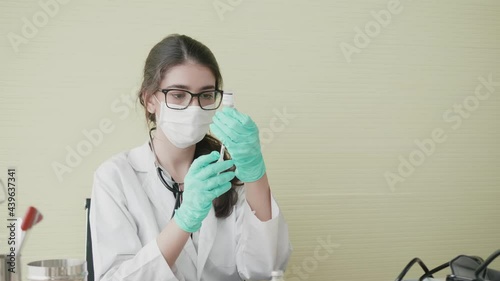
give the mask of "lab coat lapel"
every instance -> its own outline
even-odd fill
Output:
[[[151,169],[148,173],[147,180],[150,181],[145,183],[145,188],[149,198],[153,204],[160,214],[158,218],[159,222],[159,231],[161,231],[163,227],[165,227],[169,221],[175,204],[175,199],[171,193],[165,188],[159,180],[155,169]]]
[[[159,210],[162,215],[159,219],[159,231],[161,232],[163,227],[169,223],[175,202],[175,200],[169,190],[167,196],[162,196],[161,192],[162,193],[168,191],[166,189],[158,179],[158,176],[155,170],[151,170],[148,174],[148,178],[150,182],[145,187],[147,191],[149,197],[154,206]],[[191,261],[196,268],[197,260],[197,255],[192,241],[189,238],[182,251]]]
[[[154,156],[148,142],[146,142],[141,146],[130,151],[128,159],[133,168],[139,173],[146,173],[147,177],[144,177],[143,187],[154,207],[159,211],[158,222],[159,232],[167,224],[170,219],[175,203],[175,199],[171,193],[163,185],[159,179],[156,168],[154,164]]]
[[[163,185],[159,179],[154,162],[154,157],[148,143],[145,144],[131,151],[129,155],[128,154],[129,161],[136,171],[144,173],[147,173],[143,186],[149,198],[153,204],[161,213],[166,215],[159,217],[159,232],[169,222],[175,203],[175,199],[170,192]],[[190,259],[196,267],[197,261],[197,255],[193,243],[190,238],[183,249],[183,251]],[[168,192],[167,196],[162,195]]]
[[[202,273],[209,254],[213,245],[217,232],[217,219],[215,216],[215,212],[213,206],[212,206],[207,216],[202,223],[202,226],[200,230],[200,234],[198,244],[198,249],[197,272],[198,280],[201,280]]]

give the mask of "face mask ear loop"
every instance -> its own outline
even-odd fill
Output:
[[[157,99],[156,95],[153,95],[153,96],[158,103],[159,104],[161,105],[161,102]]]

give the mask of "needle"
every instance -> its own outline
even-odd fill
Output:
[[[220,156],[218,162],[219,162],[223,161],[225,149],[225,146],[223,145],[221,145]]]

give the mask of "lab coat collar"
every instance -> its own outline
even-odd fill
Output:
[[[141,172],[147,172],[155,168],[154,163],[155,159],[152,151],[149,145],[149,141],[147,141],[142,145],[132,149],[128,154],[128,160],[131,165],[136,171]]]

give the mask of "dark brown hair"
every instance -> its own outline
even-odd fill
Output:
[[[193,62],[205,66],[211,71],[215,78],[215,85],[216,89],[221,89],[223,81],[221,73],[215,57],[208,47],[201,43],[185,35],[173,34],[163,39],[152,48],[146,60],[144,70],[144,78],[139,93],[139,99],[141,104],[145,109],[146,120],[149,126],[155,126],[156,123],[155,114],[148,112],[146,104],[149,99],[159,88],[161,82],[168,71],[173,67],[189,62]],[[235,189],[243,184],[235,177],[231,182],[233,187],[228,191],[213,201],[216,217],[221,218],[229,217],[238,199],[238,194]],[[216,151],[220,151],[221,143],[215,138],[207,134],[202,141],[197,143],[194,158]],[[228,153],[226,153],[224,158],[229,159]]]
[[[215,211],[216,217],[220,218],[229,216],[231,214],[233,207],[236,203],[238,199],[238,194],[235,189],[236,188],[244,184],[236,177],[231,180],[232,187],[230,190],[214,200],[213,203]],[[194,158],[196,158],[202,155],[208,154],[215,150],[220,152],[221,144],[217,139],[207,134],[201,141],[196,144],[196,148]],[[225,152],[224,159],[230,159],[229,155]],[[230,169],[234,171],[234,167]]]
[[[146,104],[150,97],[158,91],[162,80],[166,72],[175,66],[189,62],[193,62],[205,66],[211,71],[215,78],[215,88],[220,89],[223,83],[222,76],[217,62],[215,57],[208,47],[201,43],[185,35],[171,34],[155,45],[151,50],[146,60],[144,70],[144,78],[139,93],[140,102],[146,109]],[[150,125],[155,123],[155,114],[151,113],[145,109],[146,119]]]

